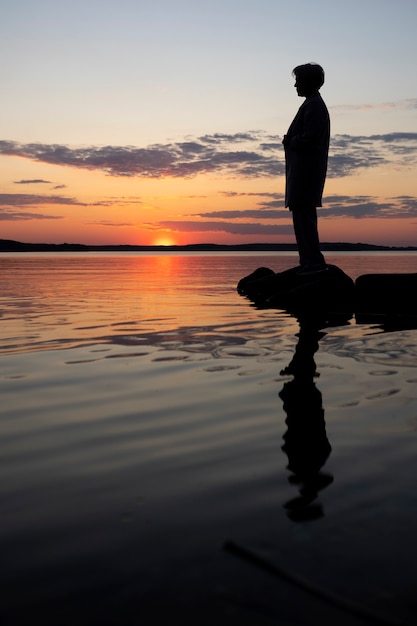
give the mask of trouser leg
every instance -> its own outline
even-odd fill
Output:
[[[315,207],[291,209],[294,229],[300,260],[300,265],[309,267],[314,266],[325,265],[325,260],[323,255],[320,250],[317,220],[317,212]]]

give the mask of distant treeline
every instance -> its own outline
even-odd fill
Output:
[[[296,244],[262,243],[229,245],[221,244],[193,244],[178,246],[174,245],[168,246],[146,245],[89,245],[70,243],[55,244],[39,243],[27,243],[0,239],[0,252],[92,252],[97,251],[122,252],[126,251],[139,252],[195,252],[250,251],[264,251],[291,252],[297,250]],[[404,247],[375,245],[362,243],[355,243],[338,242],[334,243],[321,243],[321,250],[326,251],[417,251],[417,246]]]

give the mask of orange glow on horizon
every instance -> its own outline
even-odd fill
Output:
[[[164,235],[159,235],[153,240],[151,245],[160,246],[171,246],[178,245],[178,243],[173,237],[169,235],[163,234]]]
[[[62,167],[2,156],[0,160],[3,176],[0,238],[35,243],[78,243],[88,245],[147,245],[168,246],[194,244],[294,243],[290,213],[283,209],[282,195],[284,188],[284,179],[223,178],[202,174],[190,179],[144,179],[109,176],[101,172]],[[415,177],[411,167],[388,175],[386,170],[364,171],[349,177],[327,179],[323,207],[318,211],[320,241],[325,242],[354,242],[387,245],[414,246],[417,240],[417,222],[410,207],[410,216],[401,217],[401,202],[396,201],[396,196],[415,198]],[[349,201],[344,211],[343,197],[352,197],[352,202],[367,202],[396,207],[397,202],[400,217],[395,217],[395,209],[390,217],[373,217],[371,212],[359,218],[349,214]],[[340,217],[334,210],[327,212],[328,204],[325,197],[340,197]]]

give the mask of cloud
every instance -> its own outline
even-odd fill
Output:
[[[293,228],[291,224],[286,225],[250,223],[237,223],[222,221],[168,221],[163,221],[158,223],[158,227],[167,229],[178,232],[225,232],[230,234],[243,235],[284,235],[293,234]]]
[[[349,111],[347,112],[356,111],[370,111],[372,112],[376,110],[412,110],[417,108],[417,98],[412,98],[408,99],[404,99],[399,101],[380,103],[363,104],[334,105],[328,107],[332,111],[339,112]]]
[[[359,136],[339,135],[332,137],[329,158],[329,177],[341,177],[349,175],[360,169],[370,168],[388,164],[407,167],[414,166],[417,162],[417,133],[396,132],[382,135]]]
[[[170,177],[187,179],[202,174],[212,174],[237,178],[276,177],[283,176],[285,169],[283,150],[280,137],[267,135],[263,130],[232,134],[216,133],[182,141],[151,145],[146,147],[122,146],[106,146],[70,147],[65,145],[32,143],[24,144],[12,141],[0,141],[0,154],[20,157],[44,163],[90,170],[98,170],[112,176],[125,177],[159,178]],[[332,136],[329,163],[328,177],[341,177],[351,175],[359,170],[388,164],[409,167],[417,164],[417,133],[390,133],[383,135],[360,136],[340,135]]]
[[[75,198],[55,195],[25,194],[0,194],[0,221],[34,220],[51,219],[63,219],[63,216],[53,216],[41,213],[36,213],[29,211],[15,210],[24,207],[32,207],[49,205],[95,207],[108,207],[117,209],[118,207],[126,205],[142,205],[142,200],[136,197],[126,198],[112,198],[98,201],[86,204],[79,201]],[[106,223],[105,221],[97,223],[100,225],[131,226],[135,224],[111,222]]]
[[[278,210],[248,209],[244,209],[240,210],[228,210],[208,212],[200,216],[207,218],[226,219],[281,219],[290,217],[289,209]]]
[[[63,216],[56,216],[37,213],[22,211],[8,210],[4,210],[0,209],[0,221],[19,221],[42,220],[51,220],[63,219]]]
[[[250,133],[238,133],[233,135],[219,134],[208,135],[189,141],[152,145],[145,148],[129,146],[96,146],[72,148],[64,145],[34,144],[23,144],[11,141],[0,141],[0,154],[19,157],[50,164],[102,171],[112,176],[133,176],[149,178],[177,177],[187,178],[204,173],[227,173],[237,176],[269,176],[283,173],[283,164],[278,158],[272,158],[260,145],[260,139],[264,144],[265,134],[258,131]]]
[[[67,205],[86,206],[85,204],[80,202],[75,199],[61,196],[51,195],[25,194],[12,194],[0,193],[0,206],[14,207],[17,206],[32,206],[49,204],[58,205]]]
[[[15,181],[14,180],[14,184],[24,185],[27,184],[52,184],[51,181],[40,179],[21,179],[23,180]]]
[[[8,194],[2,193],[0,196],[0,221],[22,221],[35,220],[58,219],[63,219],[63,216],[40,213],[35,213],[31,211],[20,210],[24,207],[30,207],[50,205],[81,206],[87,206],[73,198],[69,198],[53,195],[23,194]]]
[[[400,219],[417,218],[417,197],[411,196],[397,196],[390,198],[383,202],[379,201],[374,197],[370,196],[361,196],[353,197],[336,195],[324,198],[324,208],[320,210],[320,216],[326,218],[349,217],[357,218]]]
[[[127,227],[132,228],[130,227],[136,226],[136,224],[129,222],[115,222],[108,220],[101,220],[103,221],[88,222],[89,225],[120,228]]]
[[[365,218],[394,219],[417,218],[417,197],[411,196],[397,196],[381,201],[372,196],[361,196],[331,195],[323,197],[323,206],[319,211],[320,217],[326,219],[335,219],[348,217],[358,219]],[[281,194],[264,194],[278,197],[274,200],[257,202],[252,208],[224,209],[194,214],[194,216],[206,220],[234,220],[238,221],[249,220],[291,220],[291,215],[288,209],[284,208],[284,203]],[[228,192],[226,197],[233,198],[243,195],[250,195],[262,197],[263,194],[240,194],[236,192]]]
[[[220,195],[227,197],[268,197],[273,198],[277,200],[285,197],[283,193],[263,192],[250,192],[228,191],[220,191]]]

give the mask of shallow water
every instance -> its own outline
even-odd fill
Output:
[[[417,549],[414,538],[417,515],[417,335],[416,329],[386,331],[377,324],[357,324],[354,318],[343,325],[323,329],[300,328],[296,319],[278,310],[258,310],[235,292],[238,280],[261,265],[280,271],[296,264],[294,255],[227,254],[185,255],[91,254],[1,255],[0,260],[0,434],[0,546],[2,556],[0,618],[11,624],[151,624],[176,623],[241,623],[304,623],[300,608],[290,608],[293,593],[306,608],[306,594],[290,585],[277,598],[277,581],[221,549],[225,541],[232,541],[266,557],[279,567],[390,619],[416,623]],[[379,254],[326,256],[353,277],[374,271],[417,272],[417,254]],[[360,619],[325,613],[325,598],[312,608],[331,623],[361,624]],[[284,372],[295,356],[302,376]]]

